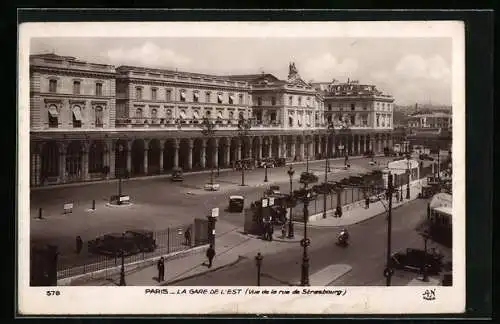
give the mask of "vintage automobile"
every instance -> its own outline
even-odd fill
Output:
[[[272,158],[263,158],[257,162],[257,167],[259,168],[263,168],[265,167],[270,168],[274,168],[276,164],[275,160]]]
[[[419,157],[420,160],[423,160],[434,161],[434,158],[430,156],[427,154],[420,154]]]
[[[135,229],[133,230],[129,230],[125,232],[125,235],[130,237],[135,243],[137,247],[140,252],[153,252],[157,247],[156,241],[154,238],[154,234],[152,231],[141,229]]]
[[[180,168],[174,168],[172,171],[171,180],[175,182],[182,182],[183,180],[183,170]]]
[[[276,159],[276,167],[281,167],[286,165],[286,158],[280,158]]]
[[[231,212],[237,212],[239,213],[243,211],[244,207],[244,198],[245,197],[241,196],[234,195],[229,197],[229,204],[228,211]]]
[[[253,170],[255,167],[255,160],[251,158],[247,158],[249,159],[244,159],[235,161],[235,169],[238,170],[243,170],[241,169],[249,170]]]
[[[109,233],[96,238],[96,239],[88,241],[88,249],[89,253],[96,254],[106,255],[111,256],[119,256],[122,250],[125,255],[130,255],[139,252],[139,249],[137,245],[133,235],[129,233],[121,234],[123,233]]]
[[[415,271],[420,272],[426,264],[429,266],[429,274],[438,274],[441,272],[443,265],[443,256],[439,254],[430,253],[420,249],[409,248],[405,251],[394,253],[391,257],[389,266],[392,268],[397,269],[409,271]]]
[[[271,185],[264,193],[265,196],[267,196],[271,195],[280,194],[280,186],[276,185]]]

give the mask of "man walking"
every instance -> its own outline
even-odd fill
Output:
[[[191,246],[191,227],[188,227],[185,232],[184,235],[185,239],[185,243],[187,246]]]
[[[76,239],[76,253],[79,254],[80,254],[83,246],[83,241],[81,237],[79,236],[77,236]]]
[[[210,244],[209,248],[207,250],[206,254],[208,261],[208,268],[210,268],[212,267],[212,263],[216,253],[215,254],[215,250],[212,244]]]
[[[161,257],[158,262],[157,264],[158,272],[158,281],[161,282],[165,280],[165,268],[164,259],[165,258]]]

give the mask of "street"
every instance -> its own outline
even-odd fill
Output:
[[[221,185],[221,190],[216,192],[203,191],[203,184],[208,181],[210,174],[187,174],[183,183],[171,182],[169,178],[155,178],[140,180],[123,180],[123,192],[130,196],[134,205],[122,208],[112,208],[105,205],[110,195],[116,193],[117,183],[105,183],[31,191],[31,242],[37,244],[48,243],[57,245],[62,258],[68,263],[80,264],[92,256],[86,255],[86,243],[81,255],[74,254],[76,235],[81,236],[84,242],[106,233],[118,233],[135,228],[161,231],[168,228],[179,227],[192,223],[194,218],[204,218],[214,206],[220,209],[219,221],[242,228],[244,221],[243,214],[225,212],[230,195],[239,194],[245,196],[245,206],[262,197],[266,185],[275,184],[280,185],[283,192],[289,192],[289,178],[287,174],[288,166],[268,170],[269,183],[263,183],[265,169],[257,169],[245,172],[245,186],[241,186],[241,171],[224,171],[214,180]],[[351,169],[343,170],[343,159],[329,161],[333,171],[328,176],[329,180],[339,180],[354,174],[368,171],[377,168],[369,165],[370,158],[350,159]],[[320,175],[319,184],[323,179],[324,161],[311,161],[308,168]],[[293,189],[299,188],[298,177],[306,168],[305,164],[293,165],[295,171]],[[310,203],[310,214],[323,211],[322,198],[315,203]],[[74,213],[62,215],[62,205],[67,202],[74,202]],[[392,158],[378,157],[379,167],[387,164]],[[38,208],[43,208],[44,220],[36,220]],[[328,202],[328,207],[336,204],[336,197],[332,197]],[[94,198],[96,202],[96,211],[89,211]],[[357,195],[345,194],[347,202]],[[300,213],[301,209],[299,204],[294,210]]]
[[[349,227],[350,237],[350,245],[346,248],[342,248],[335,245],[336,235],[340,230],[330,228],[310,230],[311,234],[311,245],[309,249],[310,267],[310,275],[331,264],[347,264],[353,267],[351,271],[337,280],[333,284],[343,286],[362,286],[367,285],[376,286],[385,285],[385,279],[383,275],[386,259],[387,225],[386,212],[361,223]],[[268,255],[263,251],[261,286],[271,286],[297,284],[300,280],[302,257],[302,249],[297,242],[295,247],[276,254]],[[393,210],[392,235],[392,251],[396,252],[410,247],[417,248],[423,248],[423,239],[413,230],[425,214],[426,200],[416,200]],[[246,256],[246,259],[231,267],[186,280],[174,283],[180,286],[195,286],[204,285],[217,286],[256,285],[257,271],[254,256]],[[396,271],[392,279],[392,285],[404,285],[417,275],[416,274],[402,271]],[[451,251],[440,246],[439,248],[449,261]]]

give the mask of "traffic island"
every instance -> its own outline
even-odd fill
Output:
[[[126,207],[132,205],[131,201],[130,200],[130,196],[121,194],[122,195],[115,195],[111,196],[110,201],[105,205],[112,207]]]
[[[206,183],[204,186],[204,190],[209,191],[219,191],[220,189],[220,184],[216,183]]]

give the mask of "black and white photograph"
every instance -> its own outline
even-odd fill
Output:
[[[380,22],[292,23],[110,23],[33,23],[20,25],[19,74],[19,193],[25,197],[19,208],[19,278],[20,302],[27,312],[140,314],[149,313],[226,313],[267,312],[271,313],[420,312],[425,313],[463,311],[465,296],[465,138],[464,27],[460,22]]]

